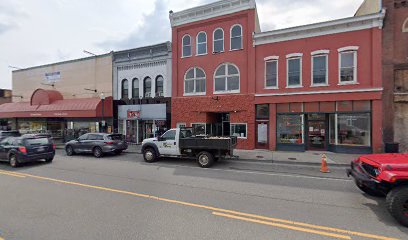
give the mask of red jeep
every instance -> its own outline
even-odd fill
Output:
[[[351,168],[347,170],[347,175],[353,177],[358,188],[369,195],[378,196],[386,196],[386,205],[388,210],[394,218],[404,226],[408,226],[408,154],[373,154],[369,155],[364,155],[355,160],[351,164]]]

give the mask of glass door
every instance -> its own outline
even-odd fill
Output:
[[[326,150],[327,147],[326,144],[327,129],[326,118],[325,114],[308,114],[307,127],[308,135],[308,142],[307,146],[308,150]]]
[[[259,149],[268,149],[268,130],[269,122],[267,121],[258,121],[256,131],[257,129],[256,136],[256,148]]]

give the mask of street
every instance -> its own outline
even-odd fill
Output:
[[[6,163],[0,163],[0,240],[111,239],[378,239],[407,239],[408,229],[401,226],[387,213],[384,199],[371,197],[362,194],[345,174],[344,168],[332,168],[332,173],[324,175],[314,166],[305,166],[277,164],[250,163],[242,161],[220,161],[210,169],[199,168],[193,160],[164,159],[156,163],[150,164],[144,162],[141,154],[125,153],[119,156],[108,156],[98,159],[88,155],[67,157],[63,150],[58,150],[53,163],[31,163],[14,170]]]

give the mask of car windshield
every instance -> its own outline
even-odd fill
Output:
[[[114,134],[116,135],[109,135],[106,137],[110,140],[122,140],[122,135],[118,134]]]
[[[50,140],[47,138],[28,138],[30,139],[26,139],[25,142],[26,144],[31,146],[38,145],[45,145],[50,143]]]

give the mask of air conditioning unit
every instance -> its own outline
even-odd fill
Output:
[[[147,93],[145,93],[145,97],[147,98],[151,97],[151,93],[149,92]]]
[[[164,92],[159,92],[158,95],[159,97],[163,97],[164,96]]]

